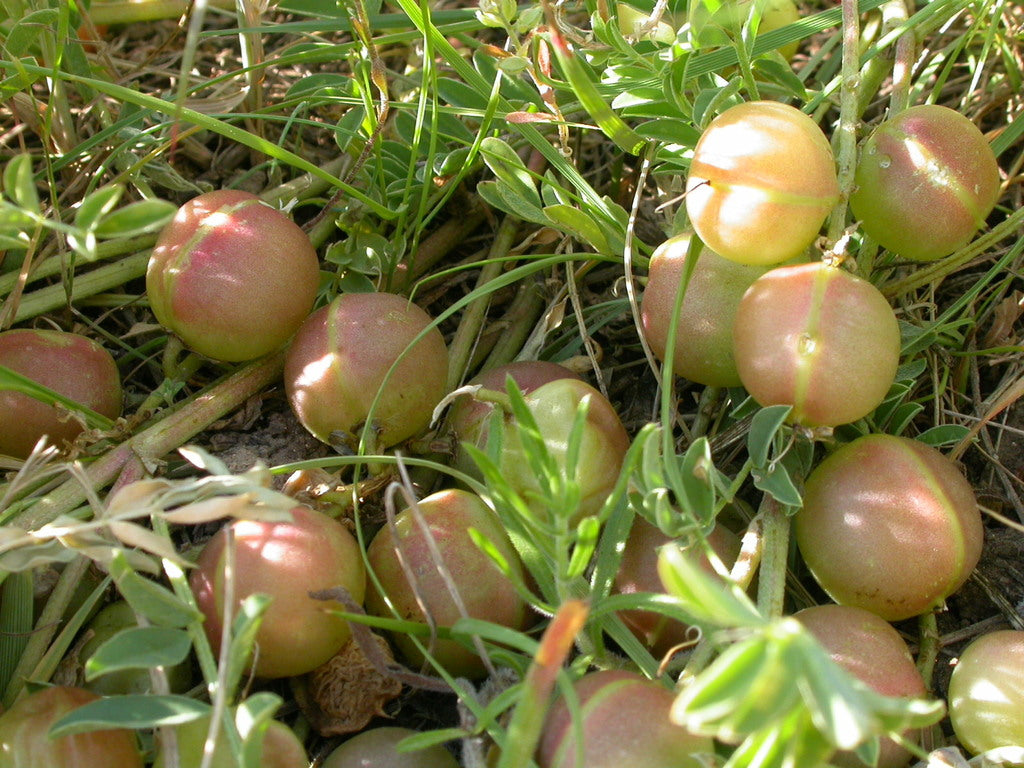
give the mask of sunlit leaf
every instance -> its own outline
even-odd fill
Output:
[[[88,682],[103,675],[126,669],[147,669],[160,666],[170,667],[180,663],[186,659],[191,648],[191,640],[186,631],[165,627],[131,627],[118,632],[100,645],[85,663],[85,677]]]

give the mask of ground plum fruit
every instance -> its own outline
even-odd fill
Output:
[[[811,472],[806,481],[803,506],[794,517],[795,537],[804,560],[816,580],[837,603],[865,608],[890,621],[906,619],[936,608],[966,580],[980,557],[983,535],[981,517],[971,485],[951,460],[933,448],[913,439],[874,433],[856,439],[836,449]]]
[[[766,272],[768,268],[742,264],[723,258],[707,247],[699,253],[684,296],[677,321],[672,363],[674,373],[696,383],[719,387],[733,387],[741,384],[732,349],[732,329],[737,308],[744,293],[754,281]],[[641,325],[653,352],[661,361],[665,360],[674,306],[680,287],[692,238],[687,232],[673,237],[661,244],[651,257],[648,280],[641,303]]]
[[[583,764],[576,763],[576,739],[570,709],[563,698],[557,699],[547,716],[535,758],[541,768],[622,768],[629,766],[648,768],[697,768],[706,764],[693,755],[714,753],[714,747],[711,738],[697,736],[670,721],[669,715],[675,695],[661,684],[627,670],[605,670],[585,674],[574,685],[580,706]]]
[[[388,293],[350,293],[337,296],[330,304],[310,314],[297,333],[286,355],[284,378],[288,400],[301,423],[320,440],[330,443],[332,431],[355,434],[369,417],[374,421],[377,447],[388,447],[415,435],[428,426],[433,410],[446,392],[448,352],[439,330],[430,327],[432,320],[427,313],[404,297]],[[416,337],[426,330],[426,334],[416,342]]]
[[[880,124],[867,139],[862,149],[855,176],[855,189],[849,201],[853,215],[860,220],[864,231],[884,247],[905,258],[921,261],[933,260],[949,254],[966,244],[983,225],[999,198],[1000,178],[996,157],[984,135],[967,117],[948,107],[937,105],[921,105],[904,110]]]
[[[578,379],[563,378],[542,385],[525,396],[525,401],[538,426],[542,438],[555,463],[564,469],[567,456],[567,437],[574,422],[577,409],[584,398],[590,399],[579,450],[575,479],[580,489],[580,504],[573,519],[598,513],[617,481],[629,444],[629,437],[611,403],[595,388]],[[539,491],[539,482],[526,456],[518,434],[518,424],[513,417],[506,417],[499,459],[499,467],[504,477],[515,490],[528,499]],[[548,511],[538,507],[535,511],[542,517],[549,517]]]
[[[1024,747],[1024,630],[997,630],[977,637],[963,651],[952,673],[948,691],[948,699],[950,720],[959,741],[972,753],[977,754],[1002,747]]]
[[[405,510],[394,519],[397,542],[389,526],[382,528],[367,547],[367,562],[379,581],[384,595],[371,582],[366,601],[367,612],[384,617],[393,616],[388,600],[401,618],[424,623],[425,617],[418,600],[422,599],[436,626],[449,627],[463,615],[449,590],[449,583],[438,568],[446,570],[468,616],[521,629],[527,617],[527,606],[511,582],[476,545],[468,533],[469,528],[475,529],[495,546],[520,581],[523,575],[519,557],[497,519],[477,495],[462,490],[452,489],[434,493],[416,504],[429,533],[419,525],[414,509]],[[432,656],[453,675],[476,678],[485,674],[485,666],[475,652],[456,640],[442,639],[434,643]],[[424,663],[424,657],[409,635],[395,632],[394,642],[407,660],[416,668]],[[414,589],[409,583],[402,562],[418,580]],[[432,549],[432,543],[441,559],[439,565]]]
[[[900,355],[900,332],[894,311],[876,287],[842,269],[818,262],[775,268],[756,280],[740,300],[733,328],[733,348],[739,376],[747,390],[761,406],[783,404],[792,405],[791,421],[806,426],[837,426],[866,416],[882,402],[894,381]]]
[[[563,378],[580,379],[575,373],[560,364],[543,361],[517,361],[490,369],[473,378],[468,384],[477,385],[489,390],[506,392],[506,378],[510,376],[524,395],[549,382]],[[449,413],[448,423],[458,443],[467,442],[483,449],[486,445],[489,419],[495,404],[466,395],[458,398],[453,404]],[[459,469],[475,476],[479,474],[471,458],[459,446],[456,450],[456,464]]]
[[[872,612],[851,606],[831,605],[818,605],[799,611],[794,615],[816,638],[839,666],[880,694],[893,697],[922,698],[927,695],[926,685],[904,640],[892,625]],[[879,758],[875,768],[902,768],[910,761],[911,753],[891,738],[881,740]],[[852,753],[840,753],[830,758],[830,764],[846,768],[864,768],[865,764]],[[903,736],[913,741],[917,735],[911,732]]]
[[[26,695],[0,716],[0,763],[5,768],[143,768],[143,760],[137,745],[134,732],[126,729],[100,730],[68,735],[52,740],[48,735],[51,726],[78,707],[100,699],[97,695],[80,688],[65,686],[51,686]]]
[[[321,764],[321,768],[459,768],[459,764],[450,752],[440,745],[436,745],[411,752],[397,752],[396,745],[402,740],[418,733],[410,728],[384,726],[366,730],[350,738],[331,752]]]
[[[262,737],[253,736],[260,739],[260,753],[259,768],[308,768],[309,759],[301,742],[293,730],[282,722],[271,719],[267,725]],[[210,717],[206,716],[175,726],[179,759],[178,765],[182,767],[197,768],[201,765],[210,723]],[[209,768],[241,768],[227,742],[227,736],[223,728],[218,736]],[[153,768],[165,768],[164,751],[159,749]]]
[[[800,110],[778,102],[758,101],[735,105],[714,118],[694,148],[685,201],[691,224],[704,243],[725,258],[746,264],[773,265],[798,257],[814,242],[824,221],[838,199],[839,191],[833,155],[827,138],[815,122]]]
[[[158,322],[180,337],[186,346],[211,358],[231,362],[253,359],[283,347],[311,310],[319,284],[319,260],[307,235],[285,215],[248,192],[223,190],[201,194],[184,204],[161,233],[149,261],[146,276],[147,295]]]
[[[343,586],[357,603],[362,601],[365,590],[365,570],[358,542],[340,522],[308,507],[297,506],[291,510],[292,521],[274,522],[238,519],[230,523],[234,544],[234,616],[241,601],[258,592],[273,598],[258,631],[253,671],[257,677],[278,678],[304,674],[323,664],[343,647],[350,637],[350,626],[334,612],[345,610],[339,602],[313,599],[308,592]],[[228,540],[225,526],[204,546],[191,577],[191,586],[205,618],[204,627],[211,643],[216,649],[220,643],[225,591],[225,546]]]
[[[122,407],[122,388],[119,371],[111,355],[98,343],[82,335],[55,330],[15,329],[0,333],[0,364],[110,419],[120,416]],[[0,390],[0,453],[17,458],[26,458],[42,436],[47,434],[50,444],[62,449],[82,431],[82,424],[62,409],[18,392]]]
[[[663,593],[664,589],[657,570],[658,552],[661,547],[672,542],[660,529],[643,518],[637,517],[625,542],[619,567],[613,585],[613,592],[625,594],[640,592]],[[626,625],[654,654],[661,656],[677,645],[693,639],[689,626],[656,612],[636,609],[618,613]],[[731,567],[738,556],[741,544],[739,538],[725,527],[717,525],[707,537],[707,542],[727,567]],[[688,555],[692,555],[709,574],[717,574],[702,548],[696,543],[684,550]]]

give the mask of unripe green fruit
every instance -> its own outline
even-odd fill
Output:
[[[768,268],[742,264],[724,258],[705,247],[698,256],[681,305],[676,328],[673,358],[673,373],[696,383],[719,387],[735,387],[741,384],[732,350],[732,330],[737,308],[744,293],[754,281],[766,272]],[[685,233],[673,237],[661,244],[651,256],[648,281],[641,302],[641,321],[645,336],[658,360],[665,360],[674,306],[686,265],[691,236]]]
[[[995,154],[981,131],[966,117],[952,109],[937,105],[921,105],[904,110],[879,125],[863,145],[855,176],[855,189],[849,201],[853,215],[860,220],[864,231],[885,248],[903,257],[920,261],[934,260],[949,254],[966,244],[985,223],[999,196],[1000,176]]]
[[[981,517],[972,487],[954,463],[935,449],[911,439],[884,434],[863,436],[837,449],[816,467],[806,479],[803,507],[794,516],[795,537],[804,560],[816,580],[837,603],[868,609],[890,622],[920,615],[937,607],[965,581],[980,558],[983,536]]]
[[[753,0],[725,0],[713,14],[704,2],[690,2],[690,22],[691,36],[700,48],[731,46],[733,39],[737,37],[752,10]],[[793,0],[765,0],[757,34],[760,36],[799,20],[800,14]],[[790,43],[779,48],[779,52],[788,60],[792,59],[798,48],[798,43]]]
[[[119,372],[111,354],[93,340],[78,334],[52,330],[16,329],[0,333],[0,364],[112,420],[122,413],[122,389]],[[66,448],[82,430],[82,423],[69,415],[65,409],[52,406],[25,394],[0,390],[0,453],[21,459],[27,457],[42,436],[47,434],[49,443],[59,448]]]
[[[119,600],[102,607],[87,627],[93,633],[79,649],[79,657],[87,662],[101,645],[122,631],[137,626],[136,616],[130,605],[125,600]],[[134,668],[110,672],[85,683],[84,687],[100,696],[152,693],[152,684],[149,669]],[[190,661],[186,659],[183,663],[165,669],[171,693],[183,693],[191,687],[192,674]]]
[[[366,730],[345,741],[324,759],[321,768],[459,768],[459,764],[449,751],[440,744],[411,752],[397,752],[396,745],[402,740],[417,733],[410,729],[398,727],[379,727]]]
[[[841,269],[817,262],[773,269],[754,282],[739,303],[733,328],[733,348],[740,379],[753,398],[763,406],[784,404],[793,406],[790,421],[807,426],[834,426],[854,421],[869,414],[882,402],[894,381],[900,354],[899,324],[888,302],[872,284]]]
[[[232,617],[244,598],[260,592],[273,598],[258,630],[253,671],[257,677],[276,678],[305,674],[325,663],[345,645],[351,635],[348,623],[336,613],[346,609],[340,602],[313,599],[308,593],[343,586],[357,603],[362,601],[365,589],[365,570],[358,542],[340,522],[308,507],[295,506],[290,522],[269,522],[239,519],[228,524],[233,531],[234,553]],[[205,546],[189,579],[199,608],[205,616],[204,627],[213,648],[219,648],[224,610],[226,529],[221,529]]]
[[[271,720],[260,738],[260,753],[259,768],[308,768],[309,760],[304,748],[295,733],[285,724],[277,720]],[[201,765],[210,722],[209,715],[175,726],[179,758],[178,765],[182,768],[197,768]],[[226,734],[221,728],[210,764],[210,768],[241,768],[235,759]],[[163,749],[159,748],[153,768],[165,768]]]
[[[974,755],[1001,747],[1024,746],[1024,630],[999,630],[982,635],[971,642],[962,653],[950,679],[948,694],[950,720],[959,741]]]
[[[542,768],[623,768],[630,766],[649,768],[699,768],[705,764],[693,755],[715,753],[711,738],[696,736],[670,721],[669,716],[675,695],[661,684],[625,670],[605,670],[586,674],[574,684],[580,707],[583,760],[581,765],[576,762],[577,741],[571,713],[564,699],[558,698],[546,718],[535,758]]]
[[[330,304],[317,310],[302,324],[287,353],[284,374],[285,389],[293,410],[305,428],[322,441],[329,442],[333,431],[357,434],[369,416],[374,421],[377,447],[388,447],[424,431],[447,386],[448,353],[441,332],[431,327],[431,316],[402,296],[386,293],[351,293],[338,295]],[[427,329],[427,334],[413,344],[417,336]]]
[[[47,733],[55,723],[76,709],[88,703],[99,700],[99,696],[80,688],[64,686],[54,686],[36,691],[19,700],[0,716],[0,764],[5,768],[129,768],[143,768],[143,760],[137,746],[134,732],[126,729],[98,730],[51,739]]]
[[[567,457],[567,438],[575,419],[577,409],[584,398],[589,398],[589,406],[582,433],[574,480],[580,485],[580,504],[573,519],[598,513],[615,486],[629,445],[629,437],[611,403],[595,388],[580,380],[565,378],[546,383],[525,396],[525,401],[536,422],[545,445],[556,465],[564,470]],[[518,425],[513,417],[506,417],[498,464],[503,476],[518,493],[528,499],[540,491],[539,482],[525,454],[518,432]],[[542,518],[550,518],[550,510],[538,508],[534,511]]]
[[[746,264],[774,265],[800,256],[814,242],[825,219],[838,199],[839,191],[833,156],[828,140],[814,121],[796,108],[778,102],[758,101],[735,105],[716,117],[708,126],[695,147],[686,188],[686,207],[691,223],[703,242],[722,257]]]
[[[464,490],[445,490],[433,494],[418,502],[417,506],[429,530],[430,538],[422,529],[413,510],[405,510],[394,519],[397,542],[389,526],[382,528],[367,547],[367,562],[379,581],[384,595],[371,584],[366,601],[368,613],[385,617],[393,616],[388,600],[401,618],[422,622],[426,620],[419,602],[421,598],[437,626],[449,627],[463,615],[449,590],[449,583],[442,574],[431,547],[431,539],[468,615],[516,629],[522,628],[527,616],[527,607],[511,582],[475,544],[467,531],[472,528],[492,542],[518,580],[522,581],[523,573],[519,558],[500,523],[479,497]],[[452,675],[474,678],[481,677],[486,671],[483,663],[474,651],[456,640],[436,640],[431,656]],[[418,668],[424,661],[423,655],[408,635],[395,632],[393,641],[411,665]],[[415,588],[409,584],[402,562],[416,577]]]
[[[542,385],[561,378],[580,379],[577,375],[560,364],[543,361],[516,361],[486,371],[473,378],[468,384],[499,392],[505,392],[507,377],[511,377],[525,396]],[[466,442],[482,449],[486,446],[490,417],[495,407],[493,403],[475,399],[471,394],[457,398],[450,409],[448,423],[459,443]],[[456,450],[456,467],[473,476],[480,476],[476,466],[460,445]]]
[[[283,213],[261,202],[256,196],[242,191],[222,190],[202,194],[184,204],[160,235],[147,268],[146,285],[150,305],[158,321],[181,338],[185,345],[201,354],[223,361],[246,361],[279,349],[292,336],[312,307],[319,284],[319,260],[307,235]]]
[[[794,615],[818,640],[837,664],[878,693],[889,697],[922,698],[927,695],[927,687],[903,638],[887,621],[869,611],[851,606],[831,605],[819,605],[799,611]],[[911,753],[892,738],[881,739],[879,758],[875,768],[903,768],[911,759]],[[864,768],[865,764],[853,752],[835,754],[828,763],[845,768]],[[920,734],[908,732],[903,736],[914,742]]]

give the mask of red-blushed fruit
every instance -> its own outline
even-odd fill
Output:
[[[51,726],[76,709],[88,703],[99,700],[99,696],[80,688],[65,686],[53,686],[32,693],[19,700],[0,716],[0,764],[5,768],[129,768],[142,768],[143,760],[132,731],[125,729],[98,730],[51,739],[48,735]]]
[[[698,768],[704,764],[694,755],[715,753],[712,739],[693,735],[668,719],[675,696],[669,689],[636,673],[623,670],[606,670],[586,674],[573,684],[580,706],[583,759],[581,766],[576,760],[576,738],[570,710],[562,697],[554,703],[545,721],[536,756],[540,768],[623,768],[630,766],[649,768]]]
[[[581,379],[573,372],[560,364],[544,361],[517,361],[490,369],[473,378],[468,384],[477,385],[489,390],[505,392],[507,377],[511,376],[520,390],[524,395],[551,381],[564,378]],[[486,444],[490,417],[495,406],[491,403],[465,395],[454,401],[449,413],[448,423],[457,441],[470,443],[482,449]],[[456,453],[456,466],[463,471],[475,476],[479,474],[473,461],[460,447]]]
[[[920,261],[934,260],[949,254],[966,244],[984,224],[999,197],[1000,175],[995,154],[986,138],[973,122],[955,110],[939,105],[922,105],[909,108],[893,116],[876,127],[863,145],[855,175],[855,187],[850,199],[851,210],[867,234],[887,249],[903,257]]]
[[[977,637],[963,650],[951,676],[948,692],[949,715],[955,733],[962,745],[974,755],[1001,747],[1024,746],[1024,630],[997,630]]]
[[[735,387],[741,384],[732,350],[732,329],[737,308],[744,293],[752,283],[767,271],[767,267],[752,266],[725,259],[705,247],[699,254],[683,298],[677,322],[672,361],[674,373],[696,383],[719,387]],[[659,360],[665,360],[674,307],[684,273],[691,236],[685,233],[673,237],[661,244],[651,257],[648,280],[641,303],[641,322],[646,339]]]
[[[590,399],[578,456],[575,480],[580,487],[580,503],[572,519],[597,514],[616,484],[629,444],[629,437],[611,403],[597,390],[585,382],[574,379],[559,379],[538,387],[523,399],[536,422],[547,449],[557,466],[564,470],[566,465],[567,437],[574,422],[578,405],[586,398]],[[518,433],[519,426],[514,418],[506,417],[498,464],[503,476],[515,490],[528,500],[539,493],[539,483],[524,452]],[[549,510],[534,504],[535,512],[542,518],[550,518]]]
[[[789,420],[807,427],[834,426],[854,421],[871,413],[884,399],[894,381],[900,354],[900,332],[895,314],[883,295],[871,284],[842,269],[816,262],[772,269],[753,283],[740,301],[733,328],[733,347],[738,374],[748,392],[762,406],[785,404],[793,406]]]
[[[253,738],[261,738],[259,768],[308,768],[310,762],[304,747],[293,730],[279,720],[270,720],[262,737]],[[182,768],[197,768],[201,765],[209,728],[210,717],[206,716],[174,726],[179,757],[178,765]],[[242,768],[235,759],[223,727],[217,738],[209,768]],[[153,768],[165,768],[163,749],[158,749]]]
[[[981,516],[971,485],[953,462],[937,450],[916,440],[884,434],[871,434],[837,448],[812,471],[806,480],[803,506],[794,517],[795,536],[804,560],[816,580],[837,603],[865,608],[891,622],[906,619],[939,607],[967,579],[980,557],[983,535]]]
[[[250,193],[223,189],[202,194],[184,204],[160,234],[150,259],[146,276],[147,295],[158,322],[180,337],[186,346],[210,358],[232,362],[252,359],[279,349],[292,336],[312,308],[319,284],[319,260],[307,235],[283,213],[267,205]]]
[[[356,602],[362,602],[365,590],[365,570],[358,542],[340,522],[303,505],[294,507],[291,522],[236,520],[228,524],[233,532],[234,548],[233,585],[235,601],[230,614],[236,615],[238,606],[249,595],[260,593],[273,598],[257,633],[253,672],[259,678],[277,678],[306,674],[329,660],[350,639],[350,627],[336,612],[346,610],[339,602],[316,600],[308,593],[343,586]],[[198,605],[203,614],[206,633],[215,649],[219,648],[224,611],[226,526],[213,536],[200,554],[190,580]]]
[[[53,330],[15,329],[0,333],[0,364],[111,419],[117,418],[121,413],[123,395],[119,371],[110,353],[95,341],[79,334]],[[50,444],[63,449],[83,430],[82,423],[64,410],[40,401],[26,394],[10,391],[0,391],[0,452],[19,459],[27,457],[42,436],[47,434]]]
[[[379,581],[384,595],[371,583],[366,600],[367,612],[378,616],[393,617],[389,601],[400,618],[426,622],[419,598],[438,627],[449,627],[463,615],[448,588],[453,585],[468,616],[517,629],[523,628],[529,610],[511,582],[472,540],[468,531],[472,528],[491,542],[508,564],[510,570],[521,582],[523,573],[519,557],[498,520],[477,495],[453,488],[435,493],[419,501],[417,505],[430,535],[420,525],[412,508],[401,512],[395,519],[396,540],[389,526],[382,527],[367,548],[367,563]],[[473,678],[481,677],[486,671],[482,661],[467,643],[444,639],[435,641],[431,656],[452,675]],[[424,662],[424,656],[407,634],[396,632],[391,635],[395,644],[409,663],[418,669]],[[408,581],[402,561],[416,578],[415,589]],[[447,572],[450,582],[439,569],[439,565]],[[439,564],[433,552],[434,547],[441,559]]]
[[[328,755],[321,764],[321,768],[459,768],[459,764],[451,753],[440,744],[410,752],[397,752],[396,745],[406,738],[415,735],[416,731],[407,728],[386,726],[368,729],[348,739]]]
[[[903,638],[888,622],[867,610],[849,606],[831,605],[819,605],[799,611],[794,615],[816,638],[839,666],[880,694],[893,697],[922,698],[927,697],[927,687]],[[910,761],[911,753],[893,739],[885,738],[880,741],[880,753],[876,768],[902,768]],[[828,761],[841,768],[862,768],[866,765],[852,753],[838,753]],[[902,736],[913,741],[920,735],[909,731]]]
[[[833,155],[827,138],[813,120],[796,108],[775,101],[746,102],[727,109],[710,123],[695,146],[686,189],[685,205],[693,227],[704,243],[725,258],[746,264],[775,265],[801,255],[815,240],[824,221],[838,199],[839,191]]]
[[[413,436],[428,426],[433,410],[446,392],[448,355],[444,340],[427,313],[404,297],[387,293],[350,293],[337,296],[328,306],[318,309],[303,323],[287,352],[284,375],[287,396],[298,419],[316,438],[329,443],[331,432],[357,433],[369,417],[375,423],[377,447],[388,447]],[[426,330],[426,334],[412,345],[418,335]]]
[[[641,592],[665,593],[657,570],[658,552],[661,547],[672,542],[660,529],[643,518],[637,517],[625,542],[619,567],[613,585],[613,592],[625,594]],[[618,613],[627,626],[656,656],[662,656],[675,646],[694,639],[688,625],[652,611],[628,610]],[[717,524],[707,538],[708,543],[726,567],[731,567],[738,556],[741,544],[736,534]],[[717,573],[699,544],[693,544],[684,551],[696,559],[704,570],[711,574]]]

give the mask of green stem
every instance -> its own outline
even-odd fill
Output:
[[[487,284],[501,275],[506,265],[501,257],[507,256],[519,228],[519,220],[507,215],[502,222],[495,236],[487,258],[483,263],[475,289],[483,294],[466,306],[464,310],[450,347],[450,362],[448,376],[448,390],[454,389],[465,377],[475,344],[485,320],[490,301],[490,292],[486,290]]]
[[[859,68],[859,41],[860,37],[859,16],[856,0],[842,0],[843,32],[842,63],[842,77],[840,89],[840,114],[839,123],[834,135],[836,146],[837,172],[839,184],[839,199],[830,216],[828,231],[829,244],[833,247],[840,238],[845,228],[847,205],[853,187],[857,152],[856,131],[860,116],[858,98],[860,77]]]
[[[149,251],[145,251],[75,276],[71,289],[70,300],[73,302],[120,286],[145,274],[149,259]],[[23,296],[14,320],[17,323],[58,309],[67,305],[69,298],[66,285],[62,283],[56,283]]]
[[[923,678],[927,691],[933,691],[933,676],[940,646],[940,637],[937,624],[937,618],[934,610],[921,615],[918,620],[919,632],[919,649],[917,663],[917,667]]]
[[[536,283],[530,280],[523,280],[517,286],[517,291],[507,311],[500,321],[501,332],[491,348],[481,368],[485,370],[514,361],[522,350],[544,308],[544,299]],[[478,345],[477,352],[481,351]]]
[[[193,397],[172,413],[102,456],[84,470],[94,489],[102,488],[113,482],[126,464],[136,458],[146,463],[154,462],[184,444],[212,423],[240,406],[248,399],[278,379],[283,367],[283,353],[277,353],[248,364],[219,383]],[[77,479],[71,478],[43,497],[35,500],[14,514],[7,524],[31,531],[51,522],[58,516],[70,513],[86,501],[88,495]]]
[[[771,496],[767,494],[763,498],[760,513],[763,517],[763,538],[761,562],[758,577],[758,590],[757,603],[762,614],[767,618],[782,617],[784,601],[789,548],[790,518],[785,509]]]

